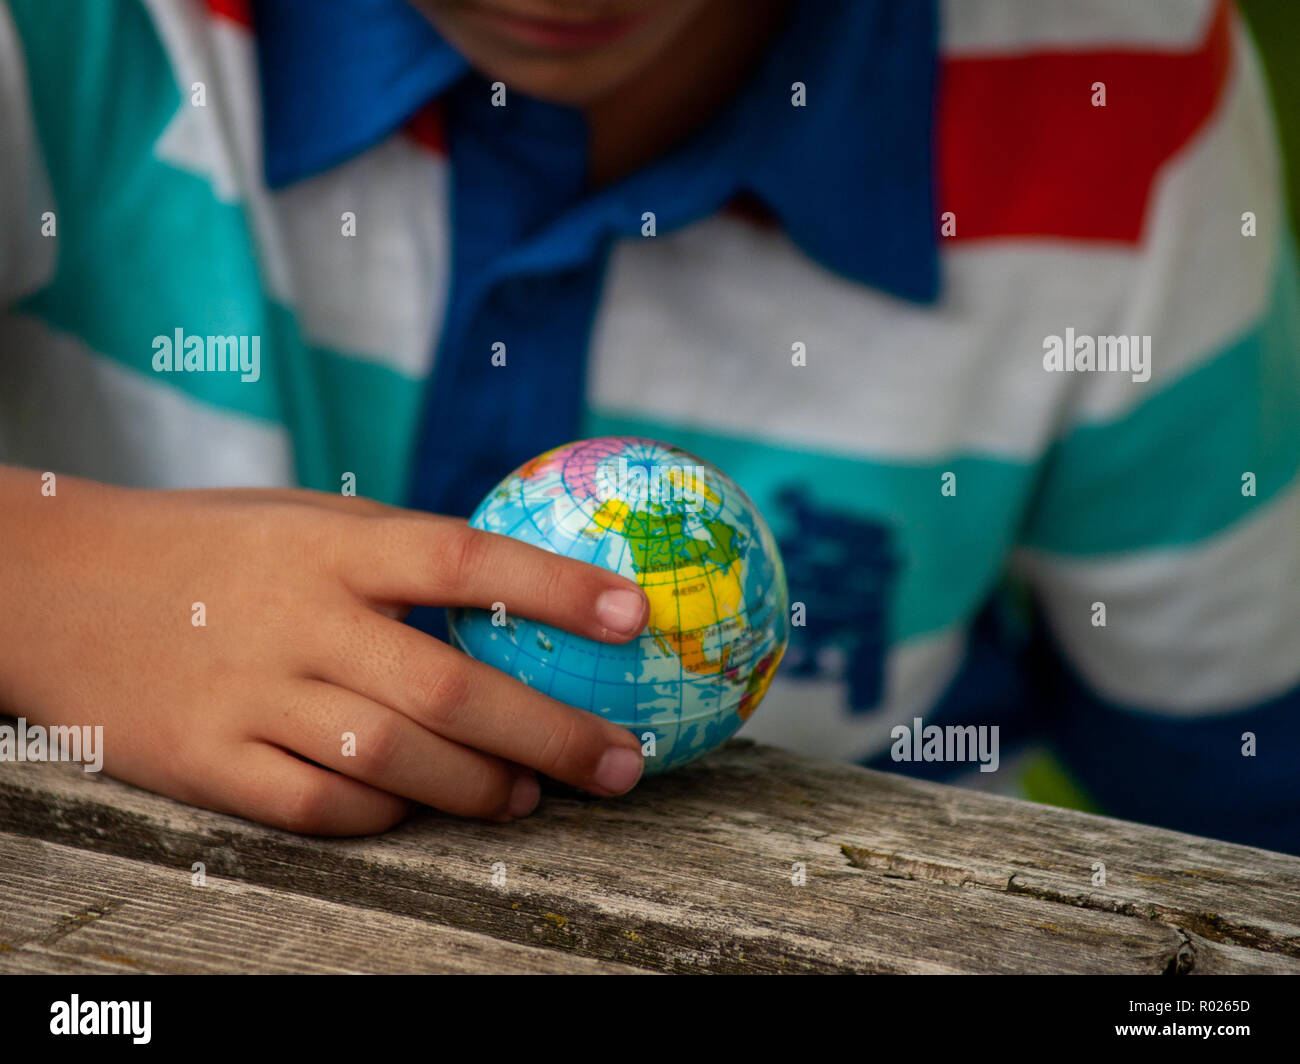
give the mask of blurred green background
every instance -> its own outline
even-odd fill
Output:
[[[1273,95],[1275,114],[1287,167],[1287,183],[1292,229],[1300,236],[1300,4],[1293,0],[1238,0],[1238,6],[1250,27],[1261,54]]]

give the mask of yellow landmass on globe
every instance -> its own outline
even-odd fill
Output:
[[[628,516],[631,512],[631,508],[624,502],[616,497],[604,502],[592,516],[590,523],[584,530],[584,534],[591,536],[603,534],[608,531],[622,533]]]
[[[680,567],[665,581],[662,573],[650,574],[661,579],[641,583],[650,603],[649,630],[665,652],[675,651],[686,670],[699,675],[719,674],[727,667],[728,651],[724,637],[722,653],[715,659],[710,659],[703,642],[710,629],[729,620],[738,623],[743,593],[740,572],[742,563],[738,560],[725,568],[688,565]]]
[[[768,690],[784,652],[784,647],[778,647],[754,668],[749,678],[746,690],[737,709],[738,714],[742,720],[748,720]]]

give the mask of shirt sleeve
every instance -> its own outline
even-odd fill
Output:
[[[0,312],[47,281],[53,266],[58,220],[34,127],[28,89],[26,57],[7,2],[0,0]]]
[[[1115,328],[1137,350],[1149,349],[1149,373],[1131,362],[1131,372],[1075,371],[1054,444],[1045,457],[1012,564],[1032,589],[1042,624],[1036,657],[1041,699],[1052,708],[1058,756],[1106,813],[1291,852],[1300,850],[1300,287],[1266,91],[1249,41],[1235,25],[1232,69],[1216,112],[1198,138],[1160,174],[1152,193],[1140,251],[1142,262]]]

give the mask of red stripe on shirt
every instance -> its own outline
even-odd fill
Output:
[[[206,0],[207,8],[213,15],[225,18],[247,27],[252,27],[252,18],[248,0]]]
[[[952,59],[942,63],[937,130],[939,210],[956,214],[955,239],[1040,236],[1135,243],[1139,240],[1154,178],[1162,165],[1210,118],[1227,79],[1231,53],[1230,3],[1221,0],[1204,40],[1192,51],[1179,53],[1108,50],[1093,52],[1040,52],[1014,57]],[[1093,82],[1105,83],[1106,107],[1093,107]]]
[[[440,155],[447,155],[447,150],[444,117],[440,101],[434,99],[413,116],[406,124],[406,132],[418,143]]]

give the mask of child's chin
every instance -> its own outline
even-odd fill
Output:
[[[579,108],[593,104],[608,95],[629,79],[638,67],[627,56],[594,51],[589,54],[582,52],[561,56],[549,55],[516,59],[508,76],[500,78],[513,89],[534,98],[561,105]]]

